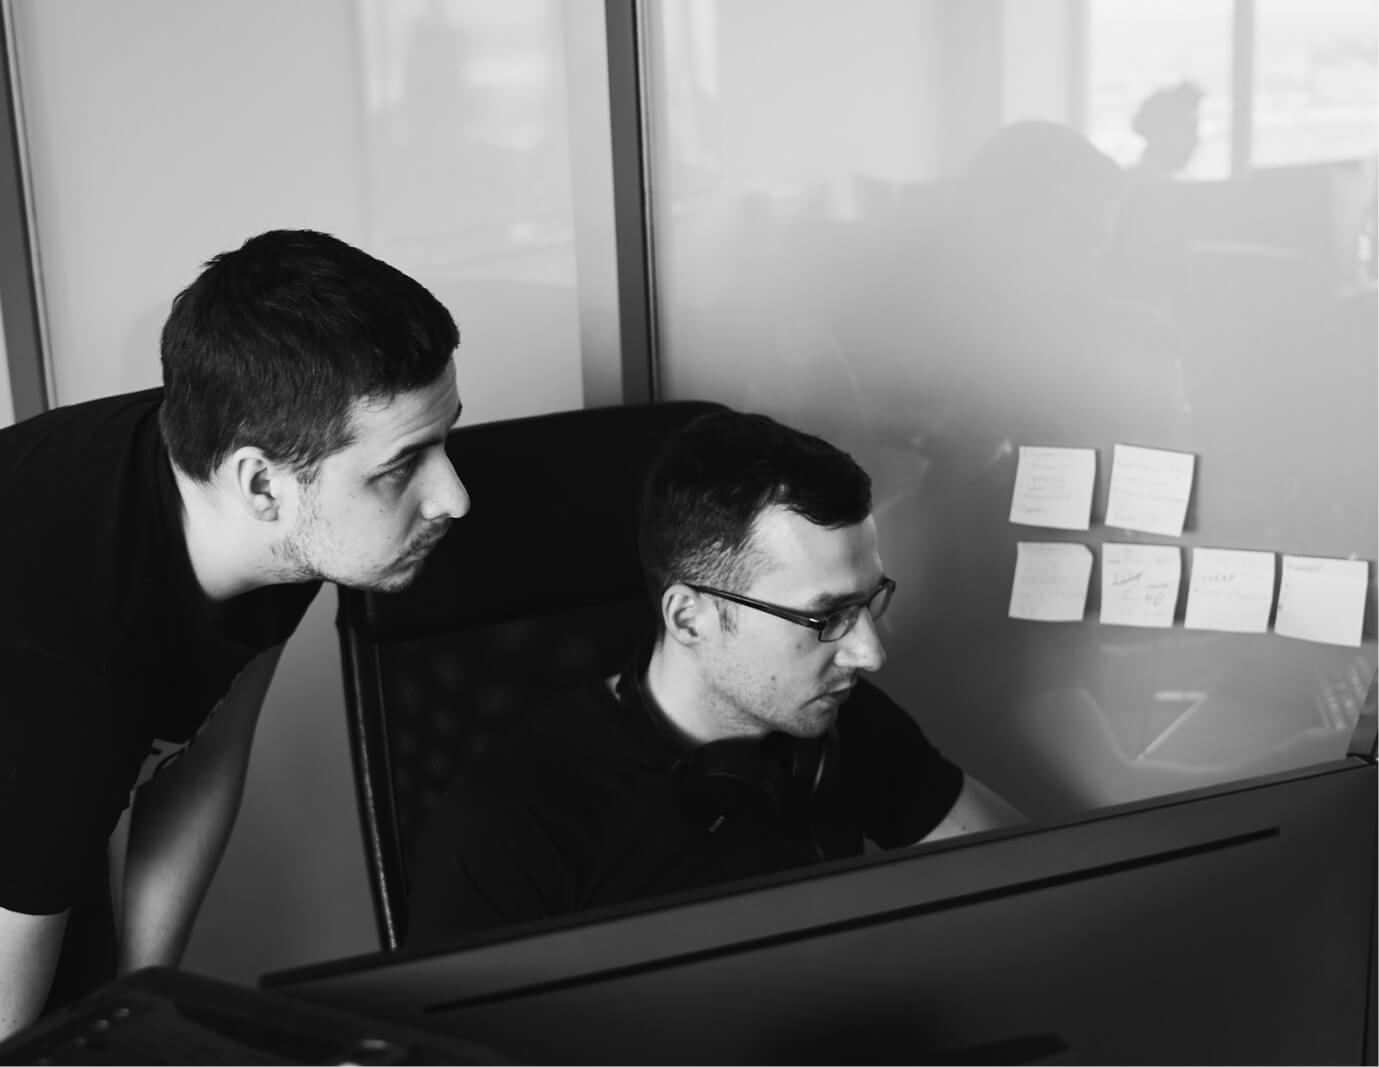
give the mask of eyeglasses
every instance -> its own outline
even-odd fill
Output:
[[[864,600],[845,605],[824,616],[813,616],[715,588],[687,583],[691,589],[740,604],[815,630],[821,642],[838,641],[853,629],[863,609],[867,610],[873,620],[880,619],[887,610],[897,583],[888,577],[883,577],[876,590]]]

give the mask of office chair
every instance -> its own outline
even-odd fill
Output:
[[[371,890],[381,945],[394,950],[404,937],[411,845],[430,808],[458,769],[529,712],[556,694],[590,677],[616,673],[653,622],[635,546],[635,514],[642,476],[662,440],[693,417],[721,407],[708,402],[683,401],[579,410],[508,420],[451,430],[446,450],[471,496],[471,509],[439,543],[413,587],[393,595],[340,589],[336,622],[342,654],[350,745]]]

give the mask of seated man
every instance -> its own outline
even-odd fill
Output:
[[[658,630],[618,677],[592,682],[539,711],[467,766],[439,800],[417,846],[407,936],[411,944],[862,854],[867,841],[886,849],[1019,821],[1014,810],[939,753],[908,714],[862,677],[886,660],[876,624],[895,593],[878,552],[868,476],[844,451],[760,415],[723,412],[702,416],[675,436],[653,466],[644,488],[639,534],[643,568],[658,611]]]

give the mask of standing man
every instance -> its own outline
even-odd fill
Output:
[[[896,591],[880,557],[868,476],[844,451],[763,416],[727,411],[702,416],[673,437],[649,474],[642,500],[639,535],[643,569],[657,612],[657,631],[616,679],[597,679],[539,711],[467,766],[439,800],[417,848],[406,936],[410,944],[863,854],[867,843],[887,849],[1022,821],[1014,809],[936,750],[910,715],[864,678],[886,661],[878,623]]]
[[[176,966],[238,810],[256,720],[282,648],[324,581],[383,591],[404,588],[469,500],[443,448],[460,410],[452,358],[459,336],[451,315],[424,287],[394,268],[328,235],[311,231],[271,231],[215,258],[174,301],[162,335],[163,388],[62,407],[0,431],[0,494],[6,502],[0,536],[0,894],[0,1039],[118,974],[149,965]],[[112,908],[107,861],[109,836],[127,805],[131,814],[120,915]]]

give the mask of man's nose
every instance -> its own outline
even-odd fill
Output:
[[[839,642],[839,649],[836,657],[839,665],[859,670],[876,671],[883,667],[886,660],[885,650],[874,620],[868,610],[863,608],[852,628]]]
[[[444,518],[457,519],[466,514],[470,507],[470,496],[447,457],[443,457],[435,483],[428,487],[428,493],[422,508],[423,517],[430,521]]]

